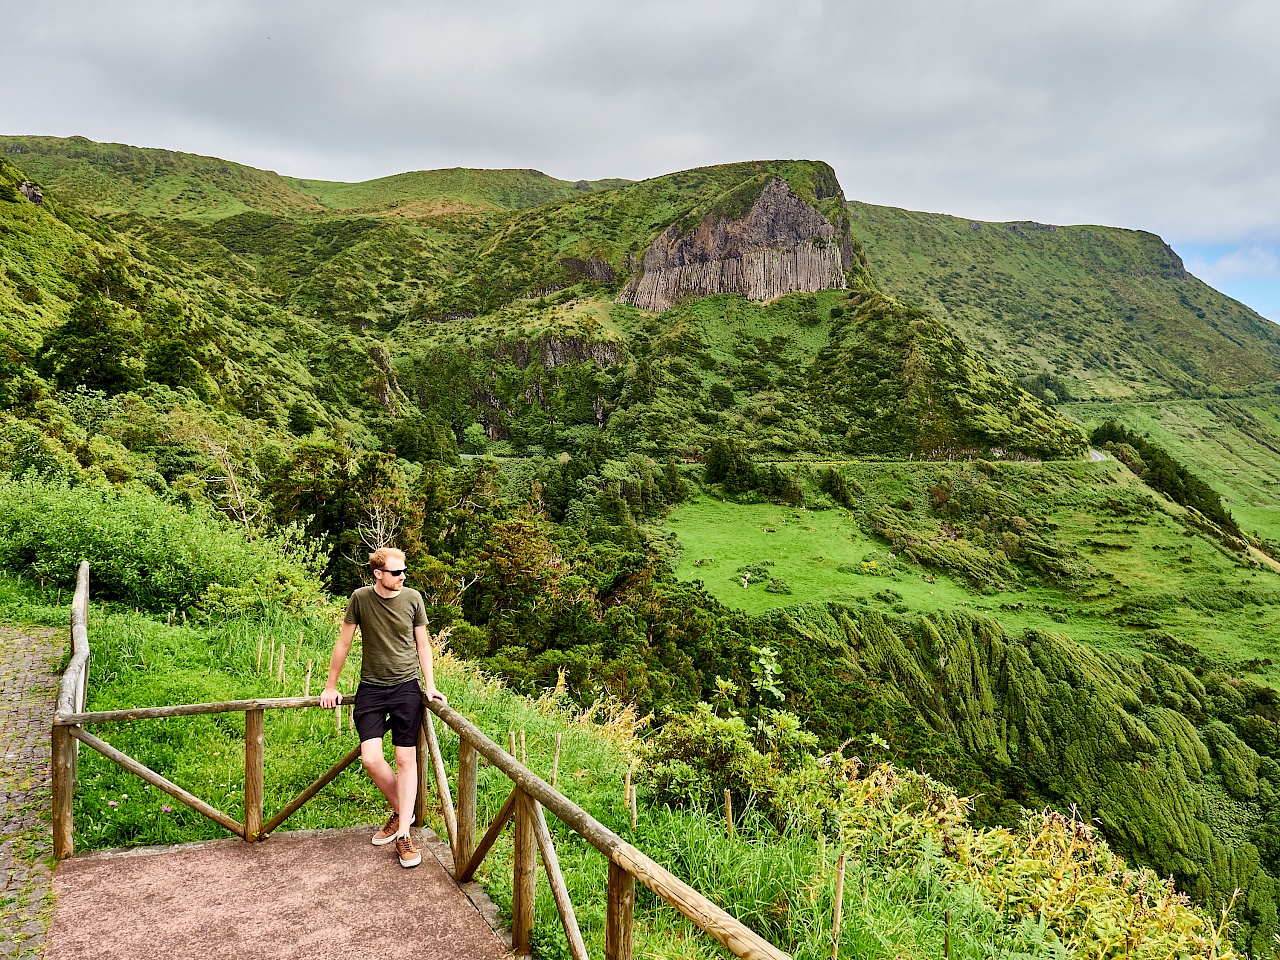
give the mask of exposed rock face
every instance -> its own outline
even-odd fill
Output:
[[[386,348],[380,345],[373,345],[368,352],[375,369],[374,373],[367,379],[365,385],[373,400],[391,415],[398,416],[400,412],[398,397],[403,394],[394,374],[390,354]]]
[[[547,369],[552,369],[573,362],[590,362],[601,368],[620,364],[625,356],[621,345],[607,342],[589,340],[577,337],[559,338],[552,336],[545,336],[533,342],[522,340],[500,346],[495,354],[500,358],[509,357],[518,368],[525,369],[532,361]]]
[[[848,237],[837,237],[835,228],[820,212],[796,195],[782,179],[776,178],[768,182],[746,216],[733,221],[709,212],[697,227],[682,236],[674,224],[656,238],[643,258],[642,272],[629,283],[619,299],[650,311],[664,311],[684,297],[734,292],[755,300],[767,300],[789,293],[846,288],[844,272],[851,254]]]
[[[1168,279],[1175,279],[1184,280],[1188,277],[1183,260],[1170,246],[1158,237],[1152,236],[1157,246],[1156,252],[1152,259],[1154,267],[1159,275]]]
[[[19,186],[19,190],[27,200],[37,205],[42,205],[43,195],[39,187],[34,183],[30,181],[23,181]]]
[[[569,279],[573,282],[588,280],[599,282],[611,282],[615,277],[615,271],[608,263],[597,258],[561,258],[560,263]]]

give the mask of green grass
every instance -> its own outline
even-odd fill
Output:
[[[0,136],[0,148],[55,200],[70,199],[95,215],[133,213],[151,216],[214,220],[250,210],[289,215],[307,215],[322,212],[320,203],[276,174],[220,159],[166,150],[90,141],[84,138],[24,137]]]
[[[522,209],[562,200],[579,194],[626,185],[627,180],[562,181],[535,170],[475,170],[459,168],[409,172],[358,183],[347,183],[293,178],[220,159],[160,149],[94,142],[79,138],[1,136],[0,147],[50,194],[72,199],[95,214],[136,214],[213,221],[249,211],[288,216],[312,216],[325,213],[404,214],[416,216],[465,211]]]
[[[728,606],[754,614],[796,603],[869,596],[890,586],[898,586],[906,577],[890,578],[891,571],[908,566],[890,559],[884,543],[861,532],[854,520],[843,510],[811,511],[769,504],[740,505],[703,496],[679,506],[667,519],[682,546],[675,572],[683,580],[701,580],[713,597]],[[767,562],[767,574],[753,576],[744,589],[740,567]],[[765,592],[768,578],[784,579],[793,591],[791,595]],[[914,564],[909,564],[917,579],[923,571]],[[877,564],[864,569],[863,562]]]
[[[1243,530],[1280,543],[1280,500],[1275,492],[1280,489],[1280,400],[1272,396],[1213,400],[1173,399],[1158,402],[1076,403],[1064,408],[1071,416],[1090,428],[1107,420],[1119,421],[1131,430],[1147,436],[1215,488]]]
[[[810,511],[765,504],[744,505],[702,497],[678,507],[667,520],[681,547],[674,571],[681,580],[701,581],[711,595],[725,605],[752,615],[803,603],[838,601],[867,603],[887,614],[928,613],[963,608],[996,616],[1009,630],[1038,629],[1065,633],[1109,649],[1134,651],[1135,633],[1109,622],[1080,622],[1077,602],[1064,591],[1035,585],[1021,590],[977,592],[964,582],[898,555],[880,539],[865,533],[847,511],[836,509]],[[765,579],[754,577],[744,589],[739,567],[768,562],[766,577],[786,580],[791,594],[768,593]],[[1067,607],[1076,607],[1077,620],[1068,620]]]
[[[375,212],[398,211],[420,215],[467,211],[521,209],[558,201],[583,193],[625,185],[626,180],[585,181],[580,189],[574,182],[559,180],[535,170],[481,170],[453,168],[443,170],[415,171],[358,183],[347,183],[286,178],[287,182],[315,198],[327,209],[348,212]]]
[[[1170,632],[1212,662],[1235,667],[1257,661],[1247,671],[1272,684],[1280,684],[1280,574],[1250,566],[1181,519],[1181,509],[1154,494],[1116,461],[1097,464],[1005,464],[996,469],[999,488],[1021,496],[1023,508],[1043,517],[1054,539],[1092,570],[1077,586],[1046,584],[1030,573],[1008,589],[977,590],[961,576],[913,561],[867,531],[866,516],[882,504],[909,497],[921,522],[928,525],[927,489],[948,466],[905,462],[846,464],[841,469],[864,490],[853,509],[810,510],[767,504],[740,504],[701,495],[675,509],[665,523],[681,545],[674,571],[681,580],[700,580],[717,601],[752,615],[797,604],[836,601],[866,603],[892,616],[966,609],[995,616],[1008,631],[1049,630],[1109,651],[1134,653],[1150,648],[1154,631]],[[1114,513],[1104,506],[1123,492],[1141,508],[1139,513]],[[769,578],[785,580],[790,594],[767,592]],[[742,567],[761,565],[744,589]]]

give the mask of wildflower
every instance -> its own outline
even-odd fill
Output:
[[[172,810],[171,806],[162,806],[162,812],[168,813],[172,811]]]
[[[108,806],[113,807],[117,807],[119,802],[112,800],[108,801],[107,802]]]

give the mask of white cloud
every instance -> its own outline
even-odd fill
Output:
[[[1186,267],[1191,273],[1213,286],[1226,285],[1241,281],[1280,281],[1280,245],[1252,244],[1231,249],[1216,254],[1197,254],[1187,258]]]

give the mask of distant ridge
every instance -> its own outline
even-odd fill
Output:
[[[146,216],[215,220],[250,211],[292,217],[329,214],[412,215],[522,209],[628,183],[624,180],[562,181],[535,170],[474,170],[461,168],[409,172],[354,184],[294,178],[213,157],[113,143],[97,143],[83,138],[0,136],[0,150],[44,185],[71,198],[93,215],[138,214]]]
[[[938,316],[1009,376],[1055,390],[1058,399],[1141,399],[1180,395],[1207,397],[1269,389],[1280,384],[1280,327],[1187,273],[1180,258],[1163,240],[1151,233],[1103,226],[1057,226],[1030,222],[986,223],[853,201],[849,205],[851,230],[864,246],[871,269],[885,290]]]

